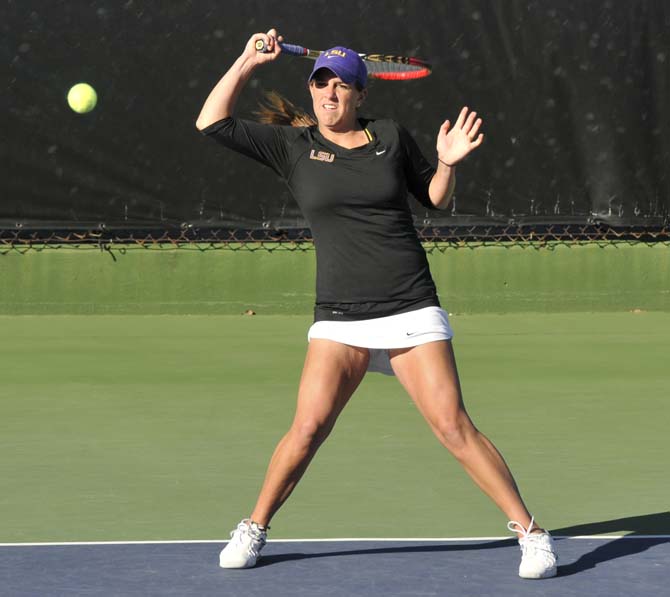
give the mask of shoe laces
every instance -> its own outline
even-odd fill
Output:
[[[238,525],[236,529],[230,533],[231,537],[231,542],[244,546],[250,551],[257,555],[259,551],[266,543],[266,531],[253,522],[246,520],[242,520]]]
[[[519,544],[522,551],[523,555],[539,555],[543,552],[547,557],[554,556],[553,552],[543,537],[549,534],[545,532],[535,533],[531,532],[534,521],[534,516],[532,516],[528,528],[516,521],[510,521],[507,525],[508,530],[515,533],[520,533]]]
[[[507,525],[508,530],[514,533],[521,533],[522,537],[519,541],[527,539],[530,535],[534,522],[534,516],[532,516],[528,527],[526,529],[523,525],[516,521],[509,521]]]

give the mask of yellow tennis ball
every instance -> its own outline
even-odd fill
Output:
[[[86,83],[77,83],[69,91],[67,97],[68,104],[72,110],[80,114],[87,113],[93,110],[97,103],[97,94],[94,88],[90,85]]]

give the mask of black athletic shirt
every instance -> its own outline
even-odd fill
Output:
[[[211,125],[201,131],[228,147],[269,166],[285,181],[311,228],[316,249],[317,269],[315,320],[359,320],[401,313],[428,306],[439,306],[436,289],[430,273],[426,255],[415,230],[408,201],[408,190],[427,208],[434,208],[428,197],[428,187],[435,170],[424,158],[413,139],[402,127],[392,120],[360,120],[371,141],[361,147],[346,149],[325,139],[316,127],[298,127],[267,125],[229,117]]]

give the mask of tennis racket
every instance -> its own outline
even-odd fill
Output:
[[[369,77],[384,80],[407,80],[424,78],[431,74],[432,68],[430,64],[418,58],[395,55],[377,54],[359,54],[366,66]],[[282,53],[316,60],[324,51],[313,50],[297,45],[279,42],[282,49]],[[255,45],[257,51],[262,52],[267,51],[266,43],[262,40],[258,40]]]

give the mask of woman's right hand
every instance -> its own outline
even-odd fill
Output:
[[[253,64],[260,65],[276,60],[282,51],[279,42],[283,41],[283,37],[278,35],[276,29],[272,28],[266,33],[257,33],[251,36],[245,47],[244,52],[245,57]],[[267,51],[263,52],[256,50],[256,42],[262,40],[265,44]]]
[[[251,36],[242,53],[210,93],[203,106],[196,122],[196,127],[201,130],[214,123],[232,115],[238,97],[242,89],[256,68],[262,64],[276,60],[281,52],[281,48],[278,42],[284,40],[273,27],[266,33],[257,33]],[[260,52],[256,50],[256,43],[259,39],[263,41],[267,48],[267,52]]]

